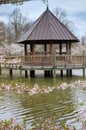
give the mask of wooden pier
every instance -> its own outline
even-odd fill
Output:
[[[60,74],[62,78],[64,74],[65,73],[63,73],[65,69],[66,71],[66,75],[68,76],[72,76],[72,70],[75,69],[82,69],[83,73],[83,76],[85,76],[86,60],[86,56],[85,54],[81,55],[60,55],[53,53],[52,55],[50,54],[45,54],[47,55],[43,54],[37,54],[33,56],[32,55],[22,56],[23,55],[15,56],[9,56],[5,57],[3,63],[1,60],[0,65],[0,76],[2,73],[3,68],[5,68],[9,70],[9,75],[12,79],[13,71],[14,70],[20,70],[20,76],[22,76],[22,72],[24,69],[25,73],[25,76],[27,79],[28,75],[28,69],[30,72],[30,77],[35,77],[35,69],[36,71],[39,70],[43,70],[44,72],[44,76],[47,77],[56,77],[56,71],[59,70],[60,70]]]

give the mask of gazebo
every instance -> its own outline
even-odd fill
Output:
[[[59,55],[62,55],[63,54],[62,49],[64,44],[66,49],[65,55],[71,55],[71,44],[75,42],[78,42],[79,41],[73,33],[72,33],[55,17],[49,9],[48,6],[47,8],[43,14],[34,22],[31,26],[20,38],[17,42],[17,43],[22,44],[24,44],[24,57],[26,57],[25,60],[29,63],[30,56],[31,58],[32,56],[32,60],[30,60],[30,66],[31,64],[31,62],[35,61],[34,64],[35,67],[35,63],[39,62],[40,57],[41,53],[40,55],[38,54],[39,58],[38,59],[36,55],[37,53],[35,50],[35,46],[38,45],[42,45],[43,47],[44,45],[43,50],[42,54],[44,54],[46,58],[47,56],[47,54],[51,56],[52,57],[53,51],[54,53],[53,45],[59,45]],[[30,47],[30,52],[28,52],[27,46],[29,45]],[[29,59],[28,59],[27,57],[29,56]],[[52,58],[51,58],[48,60],[50,61],[50,59],[52,59]]]

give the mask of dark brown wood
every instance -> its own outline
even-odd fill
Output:
[[[25,70],[25,78],[28,78],[28,70]]]
[[[24,44],[24,50],[26,56],[27,54],[27,44]]]
[[[59,47],[59,53],[61,56],[62,52],[62,44],[60,42]]]
[[[51,42],[50,47],[50,55],[52,55],[53,45]]]
[[[30,70],[30,77],[35,77],[35,70]]]
[[[48,45],[44,44],[44,53],[48,52],[47,51],[47,46]]]
[[[13,75],[13,71],[12,68],[9,68],[9,75],[12,80]]]
[[[71,56],[71,43],[69,43],[69,53]]]
[[[61,77],[63,77],[63,70],[61,70]]]
[[[72,76],[72,69],[70,69],[70,76]]]
[[[66,43],[66,54],[68,54],[68,43]]]

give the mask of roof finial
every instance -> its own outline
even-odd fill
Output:
[[[48,0],[47,1],[47,4],[46,5],[48,10],[49,6]]]

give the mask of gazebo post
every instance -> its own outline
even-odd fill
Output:
[[[62,43],[60,43],[59,46],[59,54],[62,55]],[[60,73],[61,77],[63,77],[63,70],[61,68]]]
[[[35,55],[35,44],[32,44],[32,54],[34,58]]]
[[[30,46],[30,50],[32,57],[31,63],[33,61],[35,61],[35,44],[33,42]],[[35,70],[30,70],[30,77],[35,77]]]
[[[44,44],[44,53],[48,52],[47,51],[47,46],[48,45]]]
[[[27,44],[25,42],[24,47],[24,51],[25,61],[27,61]]]
[[[71,55],[71,43],[69,43],[69,55]]]
[[[52,55],[53,45],[51,42],[50,47],[50,55]]]
[[[70,59],[71,55],[71,42],[67,43],[66,44],[66,52],[69,56],[68,60],[69,58],[69,62],[71,62],[71,57]],[[72,76],[72,69],[67,69],[66,72],[67,77],[68,76]]]
[[[62,43],[60,43],[59,46],[59,53],[61,56],[62,52]]]
[[[24,51],[26,57],[27,54],[27,44],[25,42],[24,47]]]
[[[27,42],[26,44],[25,42],[24,47],[25,59],[26,62],[28,59],[27,54],[28,56],[27,49]],[[25,72],[25,77],[28,77],[26,76],[28,72],[27,71],[26,69]]]
[[[69,54],[71,57],[71,42],[69,42]],[[72,75],[72,69],[70,69],[69,74],[71,77]],[[71,59],[70,57],[70,61],[71,63]]]
[[[66,43],[66,54],[68,54],[68,43]]]
[[[50,46],[50,59],[51,63],[52,63],[51,59],[52,61],[52,57],[53,51],[52,53],[53,49],[53,43],[51,41]],[[53,77],[53,70],[50,70],[49,74],[50,72],[50,77]]]

